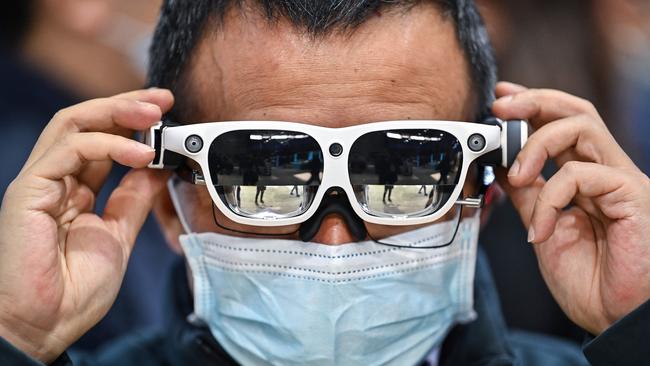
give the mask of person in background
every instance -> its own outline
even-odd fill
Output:
[[[22,0],[2,2],[0,6],[0,97],[0,117],[5,143],[0,144],[0,153],[3,157],[0,167],[0,190],[2,194],[21,168],[50,117],[60,109],[85,99],[101,97],[140,87],[144,84],[148,49],[160,4],[159,0],[136,1],[118,0]],[[142,232],[136,249],[121,292],[114,307],[102,323],[81,339],[77,345],[81,348],[93,348],[127,330],[159,323],[161,310],[151,301],[162,297],[163,283],[158,271],[165,272],[175,255],[169,250],[152,220],[148,220]],[[116,165],[96,203],[97,209],[101,211],[109,193],[118,184],[126,169]],[[105,169],[111,169],[111,164],[106,164]]]

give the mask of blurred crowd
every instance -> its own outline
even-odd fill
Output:
[[[22,0],[2,2],[0,6],[0,118],[4,141],[1,145],[0,194],[4,191],[24,162],[40,132],[57,110],[86,99],[107,96],[145,86],[148,44],[156,22],[160,0]],[[493,41],[502,79],[532,87],[555,88],[581,96],[594,102],[617,139],[644,172],[650,173],[650,1],[643,0],[478,0]],[[508,324],[513,327],[553,334],[580,340],[581,332],[566,319],[550,295],[540,276],[534,254],[526,242],[526,233],[511,205],[505,201],[494,213],[483,234],[483,240],[493,244],[486,249],[490,258]],[[156,326],[162,319],[161,301],[165,276],[175,256],[164,242],[151,218],[138,239],[121,293],[108,316],[79,342],[80,348],[92,348],[126,330]],[[124,173],[124,168],[116,167],[104,191],[110,191]],[[98,200],[98,211],[106,198],[105,194]]]

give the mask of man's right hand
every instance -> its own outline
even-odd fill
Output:
[[[63,110],[56,114],[41,135],[24,167],[6,191],[0,212],[0,336],[31,356],[46,363],[53,361],[71,344],[98,322],[107,312],[117,296],[136,237],[152,205],[153,198],[165,185],[165,173],[148,169],[132,170],[112,193],[101,217],[93,213],[95,198],[110,171],[113,161],[136,169],[145,167],[155,157],[152,149],[129,138],[135,130],[144,130],[160,120],[162,114],[171,108],[174,98],[168,90],[151,89],[132,92],[105,99],[91,100]]]

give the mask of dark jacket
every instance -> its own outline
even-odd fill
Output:
[[[650,349],[648,341],[650,337],[650,301],[624,318],[598,337],[587,342],[583,348],[584,356],[577,345],[540,335],[508,331],[503,320],[497,295],[485,256],[481,254],[478,259],[475,284],[475,308],[478,314],[477,320],[472,323],[455,327],[447,337],[440,352],[440,366],[463,365],[475,366],[518,365],[568,366],[588,364],[584,354],[593,365],[650,365]],[[94,353],[76,353],[64,354],[52,364],[57,366],[110,365],[236,365],[235,361],[220,347],[207,328],[192,324],[188,319],[193,307],[184,264],[180,260],[172,271],[164,312],[167,316],[163,331],[146,331],[130,334]],[[41,365],[0,338],[0,365]]]

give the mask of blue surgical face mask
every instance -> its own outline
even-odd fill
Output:
[[[180,240],[192,273],[194,297],[195,316],[205,322],[221,346],[238,362],[245,365],[415,365],[437,350],[453,324],[474,320],[473,285],[479,227],[479,214],[462,221],[454,242],[447,247],[436,249],[410,249],[390,247],[371,242],[364,242],[333,246],[289,240],[240,238],[212,233],[195,233],[181,236]],[[433,246],[455,228],[452,223],[442,223],[395,236],[390,241],[406,243],[428,241]]]

